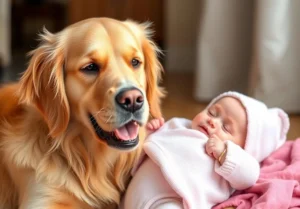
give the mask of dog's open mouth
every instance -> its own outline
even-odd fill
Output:
[[[138,123],[134,121],[131,121],[124,125],[118,128],[111,132],[104,131],[98,124],[95,118],[91,115],[90,116],[90,120],[97,135],[101,140],[105,140],[108,145],[115,148],[120,149],[126,150],[127,149],[131,149],[138,145],[139,141],[138,132],[139,134],[139,127],[140,127]]]

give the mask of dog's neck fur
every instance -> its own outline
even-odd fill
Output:
[[[97,208],[105,202],[119,203],[121,193],[125,190],[126,184],[129,178],[131,168],[141,149],[128,153],[119,153],[118,151],[110,150],[104,144],[94,142],[95,140],[88,134],[88,130],[83,127],[77,128],[80,124],[76,122],[71,122],[64,134],[56,138],[51,138],[48,134],[48,128],[43,119],[39,114],[27,114],[35,110],[31,107],[25,107],[22,115],[16,116],[16,121],[13,123],[6,122],[4,129],[12,131],[8,135],[4,136],[2,147],[6,145],[10,147],[3,147],[3,149],[8,151],[12,161],[22,168],[31,168],[36,172],[36,176],[39,181],[52,185],[61,190],[66,190],[93,207]],[[17,123],[17,117],[23,117],[28,123]],[[30,156],[23,153],[34,153],[34,157],[30,159]],[[76,133],[76,130],[86,130],[86,133]],[[5,140],[14,140],[15,143],[5,143]],[[94,155],[90,153],[91,149],[97,149],[92,152]],[[22,136],[21,133],[28,133]],[[61,178],[62,174],[66,177]],[[43,139],[48,138],[48,140]]]

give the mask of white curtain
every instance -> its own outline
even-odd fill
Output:
[[[194,94],[196,99],[200,101],[208,101],[220,93],[229,90],[234,90],[242,92],[263,101],[269,106],[275,106],[280,107],[290,113],[300,112],[300,85],[298,85],[300,78],[300,1],[296,0],[263,0],[251,1],[229,0],[225,1],[213,0],[205,0],[203,6],[199,30],[197,50],[196,82]]]
[[[11,60],[10,43],[10,6],[11,2],[8,0],[0,0],[0,61],[3,66],[7,66],[9,65]]]

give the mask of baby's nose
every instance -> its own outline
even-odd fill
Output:
[[[208,122],[209,127],[212,129],[218,129],[219,126],[220,128],[221,122],[219,118],[211,118]]]
[[[215,128],[215,121],[212,119],[208,121],[208,123],[211,128]]]

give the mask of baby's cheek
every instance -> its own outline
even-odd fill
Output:
[[[237,138],[236,140],[235,138],[235,144],[239,145],[241,148],[244,148],[245,144],[245,139],[241,138]]]
[[[232,141],[233,140],[231,135],[227,134],[222,131],[221,131],[219,139],[220,138],[223,142],[224,140],[224,142],[228,140]]]

